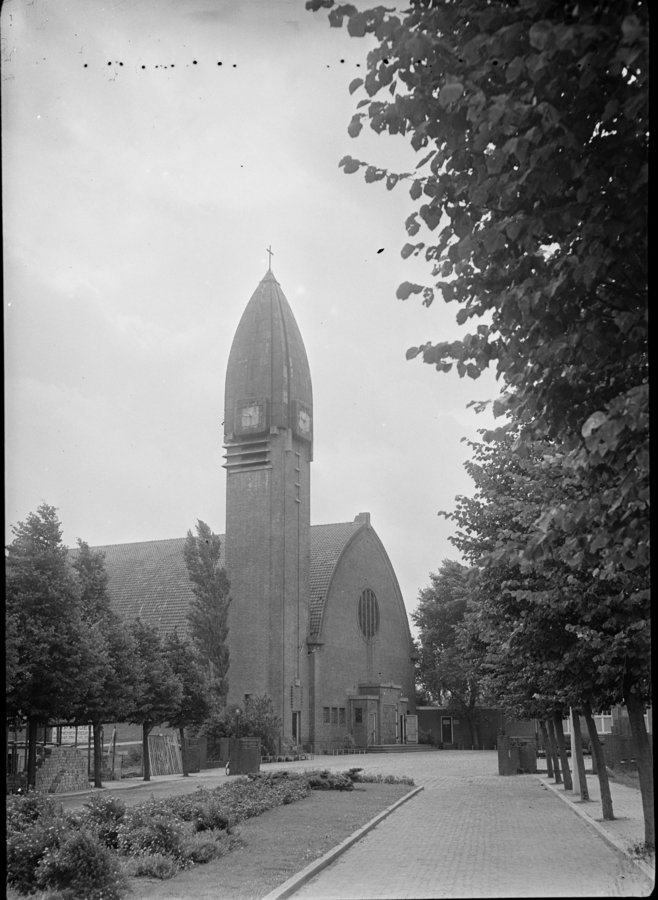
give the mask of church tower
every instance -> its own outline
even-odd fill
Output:
[[[246,307],[235,334],[228,360],[225,392],[224,437],[227,477],[225,553],[232,600],[229,612],[229,703],[243,703],[246,695],[269,695],[283,724],[282,737],[299,744],[308,731],[305,674],[306,670],[310,555],[310,463],[312,459],[313,421],[311,374],[302,337],[287,300],[270,267]]]

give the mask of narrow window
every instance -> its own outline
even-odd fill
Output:
[[[330,722],[330,708],[328,707],[323,707],[323,723],[325,724],[329,724]]]
[[[375,593],[370,589],[366,589],[360,594],[358,605],[358,620],[360,629],[365,638],[369,640],[377,633],[379,626],[379,611],[378,602]]]

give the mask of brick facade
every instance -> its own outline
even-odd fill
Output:
[[[42,761],[37,762],[35,790],[49,793],[60,793],[89,789],[89,784],[87,756],[75,747],[46,747],[40,748]]]
[[[309,681],[313,685],[309,742],[315,750],[339,748],[349,734],[357,746],[398,742],[401,736],[399,717],[414,710],[414,689],[411,639],[406,612],[398,584],[386,552],[369,521],[364,521],[344,549],[335,567],[324,606],[321,629],[309,648]],[[361,630],[358,613],[360,597],[364,591],[372,591],[377,601],[379,617],[377,632],[368,639]]]

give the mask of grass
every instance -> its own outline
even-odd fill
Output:
[[[142,877],[130,879],[131,900],[218,900],[257,900],[338,844],[412,789],[404,784],[368,783],[356,785],[354,791],[313,791],[309,797],[289,805],[278,807],[242,823],[237,830],[239,843],[231,852],[217,860],[185,870],[173,878],[165,881]]]
[[[620,769],[610,770],[609,768],[609,776],[617,782],[617,783],[640,790],[640,784],[637,770],[632,769],[624,770]]]

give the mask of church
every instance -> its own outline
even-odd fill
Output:
[[[288,302],[270,267],[249,300],[234,336],[227,364],[224,405],[224,435],[226,482],[226,534],[221,536],[223,560],[230,582],[228,704],[242,704],[248,695],[269,695],[282,724],[282,741],[319,753],[352,743],[358,747],[407,742],[407,716],[414,714],[414,650],[404,603],[394,569],[366,511],[346,522],[310,525],[311,473],[314,415],[310,369],[302,337]],[[98,547],[105,555],[109,591],[115,610],[128,620],[138,617],[165,633],[187,631],[187,613],[193,595],[183,555],[185,537]]]

